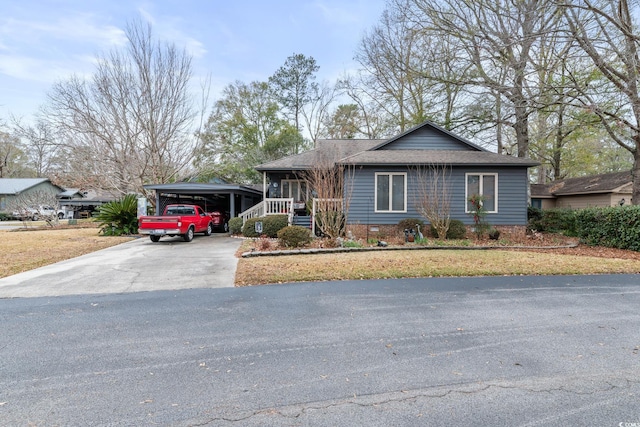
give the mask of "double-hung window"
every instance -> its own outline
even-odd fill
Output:
[[[478,195],[483,197],[482,205],[487,213],[497,213],[498,209],[498,173],[466,173],[466,212],[468,213],[474,211],[469,198],[475,195]]]
[[[375,174],[375,212],[406,212],[407,186],[407,173],[385,173],[381,172]]]

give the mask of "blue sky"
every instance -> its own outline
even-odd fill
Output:
[[[318,79],[332,82],[345,72],[358,67],[353,60],[354,52],[363,34],[377,23],[385,6],[385,0],[156,0],[152,1],[120,0],[2,0],[0,6],[0,119],[8,119],[10,113],[28,120],[46,100],[46,93],[55,81],[64,80],[72,74],[91,75],[96,55],[125,44],[123,29],[127,21],[140,18],[151,23],[156,38],[185,48],[193,57],[194,79],[198,81],[210,73],[214,100],[223,87],[237,80],[248,82],[255,80],[264,81],[295,52],[314,57],[320,67]]]

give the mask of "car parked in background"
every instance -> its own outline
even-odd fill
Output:
[[[57,209],[51,206],[41,205],[37,207],[28,207],[14,211],[11,215],[16,219],[23,220],[30,220],[37,221],[41,219],[49,220],[54,219],[63,219],[66,213],[64,209]]]
[[[207,213],[211,217],[213,226],[216,231],[227,232],[229,231],[229,214],[221,210],[215,210]]]

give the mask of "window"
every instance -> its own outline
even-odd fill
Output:
[[[375,173],[376,184],[375,189],[375,212],[406,212],[406,199],[407,195],[406,182],[406,173]]]
[[[306,182],[302,181],[294,180],[281,180],[282,190],[282,198],[293,198],[295,202],[303,201],[307,201],[307,194]]]
[[[468,199],[474,195],[480,195],[484,196],[483,205],[487,213],[496,213],[498,204],[498,175],[494,173],[490,174],[478,174],[468,173],[466,176],[466,213],[470,213],[473,209]]]

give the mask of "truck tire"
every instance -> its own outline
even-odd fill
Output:
[[[150,235],[150,240],[153,242],[159,242],[161,236],[154,235]]]
[[[34,213],[31,218],[33,222],[34,221],[38,221],[39,219],[39,217],[37,213]]]
[[[189,227],[189,228],[185,234],[184,233],[183,238],[185,242],[189,242],[193,240],[194,234],[194,229],[193,227]]]
[[[204,233],[205,236],[210,236],[212,234],[213,230],[213,228],[212,223],[208,223],[207,229]]]
[[[62,220],[64,217],[64,213],[60,212],[59,211],[58,215],[57,215],[59,220]]]

